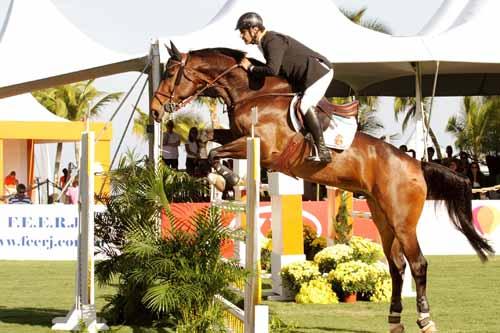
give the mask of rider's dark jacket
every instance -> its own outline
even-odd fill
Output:
[[[291,84],[294,91],[301,93],[329,71],[319,62],[321,62],[331,69],[332,65],[327,58],[309,48],[293,38],[283,34],[272,31],[267,31],[261,39],[260,44],[266,61],[266,65],[251,67],[251,73],[266,75],[279,75],[284,77]]]

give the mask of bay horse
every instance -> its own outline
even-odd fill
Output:
[[[166,65],[162,81],[151,103],[151,111],[156,121],[161,121],[166,111],[174,112],[200,95],[222,98],[227,106],[230,128],[225,136],[224,144],[210,152],[210,160],[217,169],[219,158],[246,159],[246,137],[250,135],[252,107],[258,107],[259,117],[254,133],[261,139],[261,166],[315,183],[338,187],[349,191],[364,193],[371,211],[373,220],[380,234],[392,281],[392,290],[389,319],[391,333],[405,332],[400,317],[403,310],[401,296],[406,257],[416,286],[418,318],[417,323],[421,331],[427,333],[436,331],[435,325],[430,318],[430,310],[426,294],[427,274],[427,262],[422,253],[417,238],[416,227],[426,199],[444,201],[451,220],[456,228],[463,233],[482,261],[486,261],[494,252],[492,247],[473,227],[471,199],[472,193],[470,181],[447,168],[437,164],[418,161],[383,141],[361,132],[357,132],[350,148],[343,151],[331,150],[332,160],[328,165],[305,161],[311,149],[301,133],[297,133],[291,128],[288,112],[293,93],[289,84],[281,77],[254,77],[238,65],[245,56],[244,52],[223,48],[205,49],[182,53],[171,43],[169,61]],[[259,63],[251,58],[254,64]]]

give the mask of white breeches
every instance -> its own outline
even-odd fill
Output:
[[[321,99],[325,94],[333,78],[334,72],[331,68],[326,74],[319,79],[304,91],[304,95],[303,95],[300,108],[303,115],[305,115],[310,107],[317,105]],[[327,66],[321,63],[323,66],[327,67]]]

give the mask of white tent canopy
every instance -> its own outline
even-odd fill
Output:
[[[91,40],[66,19],[50,0],[11,0],[4,26],[0,28],[0,98],[18,94],[52,86],[134,70],[140,71],[144,68],[146,57],[121,54],[108,50]]]
[[[252,56],[260,57],[255,47],[246,47],[240,39],[238,32],[234,30],[237,19],[244,12],[255,11],[261,14],[268,29],[282,32],[290,35],[326,56],[337,66],[335,78],[348,84],[355,90],[360,91],[370,84],[403,76],[413,75],[414,71],[410,63],[415,61],[430,60],[429,54],[424,46],[420,37],[399,38],[366,29],[351,22],[341,13],[331,0],[315,0],[312,6],[300,0],[278,1],[252,0],[229,0],[213,20],[203,29],[186,35],[163,38],[162,43],[172,39],[181,51],[214,47],[227,47],[245,50]],[[333,85],[336,94],[349,94],[349,90],[337,83]]]
[[[394,37],[363,28],[349,21],[330,0],[316,0],[311,4],[301,0],[276,1],[254,0],[229,0],[215,18],[202,30],[185,35],[166,38],[162,42],[172,39],[182,51],[211,47],[228,47],[247,50],[234,28],[237,18],[246,11],[257,11],[263,15],[267,28],[289,34],[328,57],[335,64],[336,80],[329,91],[330,95],[347,95],[356,92],[363,95],[411,96],[415,94],[415,64],[419,64],[423,74],[422,87],[423,95],[430,95],[436,66],[439,60],[439,77],[436,95],[449,96],[453,95],[500,94],[500,45],[494,42],[499,25],[492,15],[500,11],[500,0],[447,0],[427,27],[420,35],[412,37]],[[50,86],[132,70],[140,70],[144,67],[145,57],[133,57],[112,52],[95,43],[73,26],[55,7],[50,0],[12,0],[5,26],[0,29],[0,98]],[[250,55],[258,54],[254,46]]]
[[[56,116],[36,101],[36,99],[29,94],[23,94],[21,95],[0,99],[0,122],[5,121],[27,121],[34,122],[39,121],[62,122],[69,122],[69,120]]]
[[[244,12],[255,11],[262,15],[267,28],[289,34],[328,57],[335,65],[335,79],[345,83],[333,82],[329,95],[351,95],[353,90],[362,95],[410,96],[415,95],[415,65],[420,64],[423,76],[422,83],[422,95],[431,95],[434,76],[439,60],[439,77],[436,95],[443,96],[485,94],[500,94],[500,45],[493,43],[498,24],[491,16],[500,11],[500,0],[446,0],[434,17],[417,37],[395,37],[369,30],[350,22],[330,0],[316,0],[313,7],[300,0],[281,1],[249,0],[229,0],[215,18],[203,29],[186,35],[163,38],[162,42],[174,41],[181,51],[213,47],[229,47],[248,51],[250,55],[259,57],[255,47],[251,48],[244,46],[234,29],[238,17]]]

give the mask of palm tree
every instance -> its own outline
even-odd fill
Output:
[[[349,20],[368,29],[380,32],[382,33],[391,34],[390,28],[384,24],[375,19],[367,19],[364,17],[367,7],[356,10],[350,10],[343,8],[339,9]]]
[[[394,103],[394,114],[397,121],[401,113],[405,115],[403,120],[402,127],[403,133],[406,129],[411,119],[414,119],[418,116],[416,106],[416,97],[396,97]],[[423,120],[428,128],[430,137],[436,150],[437,155],[438,159],[442,159],[442,154],[439,143],[435,134],[432,128],[430,127],[429,112],[427,111],[430,107],[430,98],[424,98],[423,101],[424,112],[423,114],[424,118]]]
[[[108,93],[97,90],[93,85],[94,80],[90,80],[85,82],[80,82],[37,91],[32,93],[39,103],[46,107],[48,110],[56,115],[71,121],[84,121],[92,117],[99,115],[103,108],[113,102],[117,101],[122,96],[122,92]],[[56,151],[55,171],[54,178],[56,181],[60,164],[62,149],[62,143],[58,143]],[[79,158],[79,145],[75,143],[75,159],[78,164]]]
[[[196,99],[196,101],[199,105],[203,106],[207,106],[210,112],[211,124],[212,122],[211,126],[214,130],[215,129],[221,128],[221,126],[218,119],[217,112],[217,107],[220,102],[220,98],[214,98],[202,96]]]
[[[169,201],[191,201],[197,193],[207,193],[208,189],[206,183],[183,172],[176,171],[162,165],[156,168],[144,161],[138,161],[130,154],[120,160],[118,168],[111,173],[112,195],[107,203],[107,211],[96,216],[96,236],[102,240],[97,251],[106,254],[106,259],[96,264],[96,276],[100,283],[117,285],[116,293],[109,299],[104,311],[109,321],[116,323],[141,324],[150,326],[154,322],[159,325],[174,326],[176,332],[226,332],[217,328],[223,327],[220,307],[213,300],[215,294],[226,294],[231,283],[240,282],[248,274],[233,261],[224,261],[220,256],[221,244],[235,234],[222,225],[220,211],[212,208],[200,212],[189,222],[177,221],[170,212]],[[170,228],[162,228],[156,223],[163,210]]]
[[[463,100],[463,106],[460,114],[450,117],[445,131],[452,133],[456,138],[455,144],[461,149],[469,153],[473,158],[477,159],[483,154],[488,152],[485,149],[485,143],[487,143],[492,132],[496,132],[498,124],[498,111],[499,103],[498,99],[492,99],[481,97],[474,97],[466,96]]]

